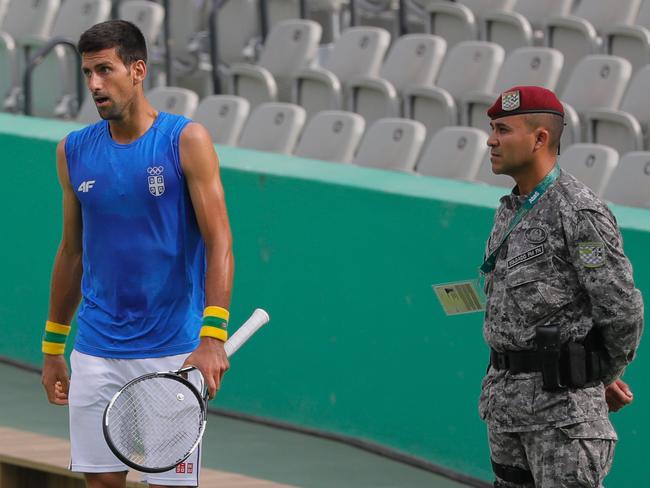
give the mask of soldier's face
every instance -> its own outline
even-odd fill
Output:
[[[116,47],[95,52],[84,53],[82,57],[82,69],[90,94],[93,98],[99,114],[104,120],[121,120],[126,110],[137,96],[146,72],[146,66],[143,61],[136,61],[127,67],[117,54]]]
[[[536,140],[534,131],[527,125],[524,116],[517,115],[496,119],[490,123],[492,130],[487,142],[490,149],[490,158],[492,166],[492,171],[496,174],[504,174],[512,176],[526,170],[532,163]]]

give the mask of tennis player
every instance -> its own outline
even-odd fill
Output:
[[[72,471],[83,472],[90,488],[125,488],[127,467],[112,454],[102,435],[102,414],[112,395],[127,381],[144,373],[176,369],[189,364],[196,366],[204,375],[211,398],[215,395],[229,365],[223,346],[227,333],[233,266],[230,230],[219,173],[218,159],[206,128],[181,116],[157,111],[146,99],[142,86],[147,73],[147,55],[144,37],[137,27],[126,21],[115,20],[97,24],[82,34],[78,43],[86,82],[102,121],[69,134],[57,147],[56,155],[58,176],[63,190],[63,234],[53,267],[49,313],[43,341],[44,363],[42,380],[50,403],[69,406]],[[145,476],[150,486],[198,486],[200,447],[183,463],[170,472]],[[78,306],[77,332],[71,357],[71,379],[63,355],[71,321]]]

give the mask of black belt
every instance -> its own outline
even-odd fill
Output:
[[[501,353],[491,349],[490,354],[490,365],[497,370],[502,370],[506,369],[513,373],[518,373],[541,372],[542,370],[540,357],[537,351],[509,351]]]

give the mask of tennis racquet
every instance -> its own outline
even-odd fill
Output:
[[[103,419],[103,431],[107,444],[115,455],[128,466],[142,472],[155,473],[170,470],[189,457],[201,440],[207,421],[207,389],[203,380],[201,393],[184,375],[196,368],[190,366],[176,371],[145,374],[127,383],[115,394],[105,409]],[[226,341],[224,348],[228,357],[235,353],[259,328],[269,321],[268,313],[261,309],[256,309],[249,319]]]

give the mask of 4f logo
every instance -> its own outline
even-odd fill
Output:
[[[95,180],[87,180],[89,181],[84,181],[79,185],[78,190],[80,192],[87,193],[94,186],[95,182]]]
[[[148,178],[148,184],[149,190],[151,194],[157,197],[161,196],[165,192],[165,187],[163,174],[164,168],[161,166],[156,166],[147,168]]]

